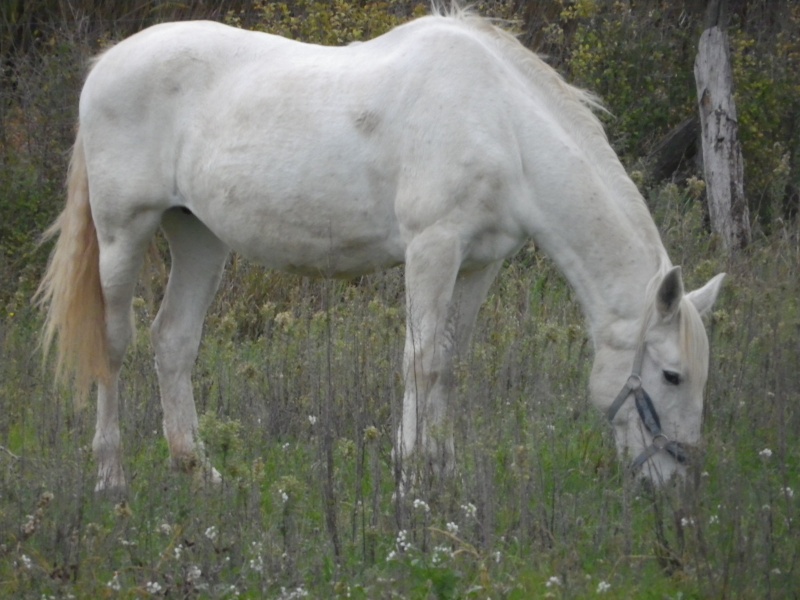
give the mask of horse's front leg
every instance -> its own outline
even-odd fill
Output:
[[[405,388],[401,421],[398,429],[395,453],[396,467],[400,469],[403,487],[418,475],[438,479],[452,474],[455,464],[452,422],[449,405],[453,384],[453,359],[454,337],[452,322],[448,319],[454,287],[461,261],[460,241],[456,236],[439,228],[431,228],[413,240],[406,252],[406,268],[405,273],[407,312],[407,322],[403,369]]]

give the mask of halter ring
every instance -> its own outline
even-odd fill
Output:
[[[660,450],[664,450],[671,442],[670,438],[665,435],[664,433],[659,433],[653,436],[652,445]]]
[[[641,377],[637,374],[631,374],[628,379],[626,384],[630,391],[633,392],[641,388],[642,386],[642,382]]]

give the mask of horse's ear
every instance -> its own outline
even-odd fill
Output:
[[[706,284],[702,287],[687,294],[687,299],[693,303],[701,316],[705,314],[711,309],[717,298],[723,280],[726,274],[720,273],[714,277]]]
[[[656,295],[656,307],[662,319],[667,320],[671,318],[677,311],[684,293],[681,267],[677,266],[670,269],[666,274],[659,285]]]

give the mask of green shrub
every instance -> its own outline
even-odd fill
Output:
[[[787,193],[797,195],[800,188],[800,169],[798,158],[800,150],[800,99],[800,79],[797,75],[800,69],[800,8],[795,8],[785,30],[774,36],[755,36],[745,31],[735,31],[732,37],[732,56],[740,138],[742,143],[745,167],[745,187],[752,213],[769,230],[773,224],[780,226],[778,221],[796,214],[798,205],[787,205]]]
[[[421,3],[415,4],[398,0],[388,0],[381,2],[368,2],[348,0],[334,0],[330,2],[322,2],[315,0],[296,0],[292,2],[277,2],[257,1],[244,10],[229,12],[225,20],[230,24],[279,35],[297,40],[324,45],[340,45],[373,38],[400,24],[412,16],[420,16],[426,13],[426,6]]]
[[[693,112],[696,97],[692,67],[698,35],[696,24],[690,19],[678,21],[676,11],[665,8],[632,10],[625,2],[610,3],[597,0],[582,0],[574,3],[564,2],[561,27],[573,26],[574,33],[569,41],[567,67],[572,81],[599,94],[613,115],[609,123],[612,143],[618,153],[629,158],[642,155],[671,128]]]

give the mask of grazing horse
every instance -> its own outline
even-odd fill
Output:
[[[450,417],[454,358],[468,344],[479,308],[502,263],[531,238],[555,261],[574,289],[588,321],[595,355],[590,381],[591,400],[612,422],[619,457],[657,483],[685,470],[687,447],[699,441],[709,345],[700,316],[714,305],[723,274],[692,293],[684,293],[680,268],[672,266],[643,198],[624,171],[592,109],[599,106],[591,95],[570,85],[514,37],[458,7],[407,23],[371,41],[345,47],[320,47],[210,22],[166,23],[149,28],[107,50],[94,62],[80,96],[79,127],[69,170],[67,206],[45,235],[59,236],[36,298],[48,310],[43,332],[45,348],[57,339],[57,375],[72,380],[79,395],[98,383],[97,425],[92,447],[99,467],[97,490],[124,488],[118,412],[118,381],[124,354],[132,336],[132,295],[147,249],[160,226],[170,246],[171,270],[163,302],[151,328],[167,440],[173,467],[204,466],[191,378],[204,320],[231,249],[270,268],[320,276],[350,277],[404,263],[407,323],[403,367],[405,390],[393,457],[406,475],[411,461],[437,478],[452,473],[456,458]]]

